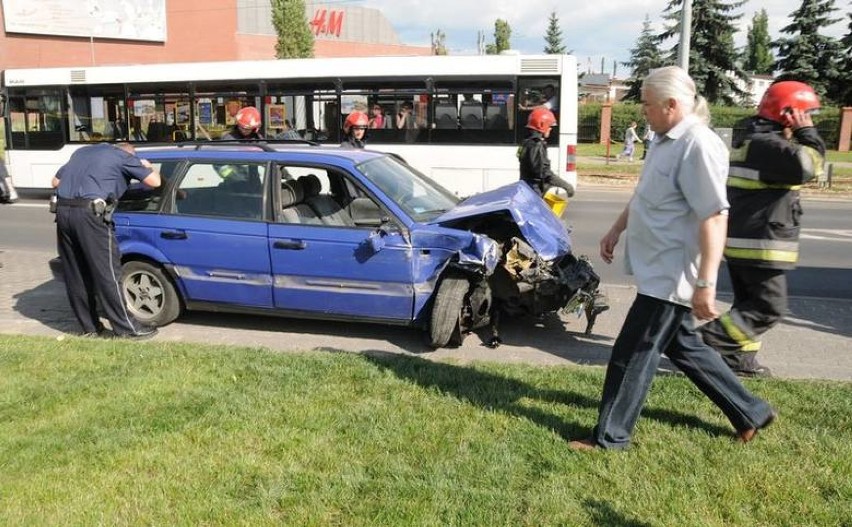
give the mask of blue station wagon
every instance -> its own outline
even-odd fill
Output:
[[[144,323],[165,326],[187,310],[228,311],[416,326],[426,330],[431,347],[458,346],[469,331],[492,324],[494,345],[500,342],[495,321],[502,315],[539,314],[564,309],[586,312],[589,332],[595,316],[606,307],[597,303],[599,279],[586,260],[573,257],[568,232],[539,196],[520,182],[461,200],[393,155],[371,151],[261,142],[241,144],[195,144],[139,150],[138,154],[158,167],[164,179],[162,188],[151,190],[132,186],[120,201],[113,217],[123,263],[122,287],[132,313]]]

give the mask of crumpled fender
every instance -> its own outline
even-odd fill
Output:
[[[525,183],[519,181],[493,190],[474,195],[429,223],[443,225],[451,228],[455,225],[464,226],[464,220],[490,214],[509,212],[524,238],[544,260],[553,260],[571,252],[571,240],[567,229],[546,205],[543,199]]]
[[[429,305],[440,276],[451,263],[475,275],[488,276],[493,273],[500,261],[500,248],[497,242],[486,236],[458,229],[451,229],[435,225],[420,224],[417,228],[411,230],[411,245],[416,248],[413,260],[413,279],[415,290],[414,319],[423,322],[427,314],[425,308]]]

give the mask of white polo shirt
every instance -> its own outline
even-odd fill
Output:
[[[638,185],[630,203],[625,245],[627,272],[635,275],[638,293],[691,307],[691,299],[700,261],[699,244],[699,226],[702,221],[729,208],[726,193],[726,181],[728,173],[728,151],[722,140],[696,116],[690,115],[666,133],[657,135],[645,161]]]

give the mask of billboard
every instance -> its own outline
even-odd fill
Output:
[[[2,4],[6,33],[19,33],[112,39],[166,42],[166,11],[165,0],[3,0]]]

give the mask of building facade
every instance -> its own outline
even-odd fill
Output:
[[[270,0],[3,0],[0,12],[0,63],[4,69],[74,66],[274,59],[277,38],[271,19]],[[320,57],[430,55],[430,46],[409,46],[401,43],[391,24],[379,10],[332,3],[306,5],[306,19],[315,38],[314,55]]]

